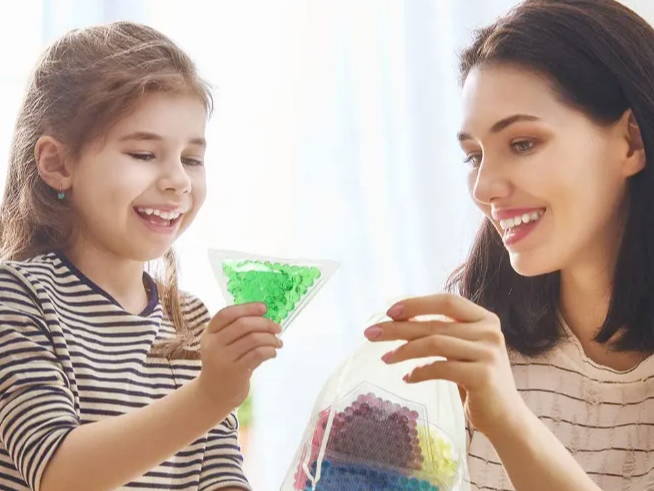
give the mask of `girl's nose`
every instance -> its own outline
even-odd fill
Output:
[[[161,189],[165,191],[173,191],[179,194],[189,193],[191,190],[191,180],[184,165],[179,158],[170,162],[165,166],[165,170],[159,180]]]

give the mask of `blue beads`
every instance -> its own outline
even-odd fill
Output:
[[[365,464],[339,463],[323,460],[320,479],[316,486],[314,491],[426,491],[440,491],[438,487],[428,482],[414,477],[410,478],[398,472]],[[312,491],[311,482],[307,481],[304,491]],[[312,474],[316,469],[315,462],[312,466]]]

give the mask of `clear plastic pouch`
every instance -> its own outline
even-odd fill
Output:
[[[282,491],[309,490],[323,491],[342,490],[370,490],[381,491],[402,490],[469,491],[469,483],[466,459],[466,442],[464,413],[459,393],[455,384],[449,381],[435,380],[414,384],[406,384],[401,378],[414,367],[438,360],[425,358],[389,365],[381,361],[381,355],[401,345],[405,341],[372,343],[368,341],[343,363],[328,380],[317,400],[308,426],[282,487]]]
[[[278,323],[284,331],[299,313],[320,290],[338,267],[337,262],[325,260],[294,259],[255,255],[243,252],[209,249],[209,259],[227,305],[251,302],[264,302],[268,310],[265,316]]]

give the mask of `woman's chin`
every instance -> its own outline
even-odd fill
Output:
[[[556,271],[561,268],[556,267],[551,261],[546,261],[541,258],[536,257],[536,255],[515,253],[510,255],[510,260],[512,268],[521,276],[532,277],[542,275]]]

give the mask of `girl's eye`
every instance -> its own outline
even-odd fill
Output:
[[[182,158],[182,162],[184,165],[195,166],[201,166],[203,165],[203,161],[198,159],[190,158]]]
[[[474,168],[476,168],[480,166],[481,165],[481,161],[482,155],[478,153],[470,153],[472,154],[468,154],[464,160],[464,163],[468,164]]]
[[[129,156],[138,160],[148,161],[153,159],[155,158],[154,154],[150,153],[128,153]]]
[[[511,143],[512,148],[518,153],[525,153],[533,149],[535,145],[535,142],[531,140],[518,140]]]

